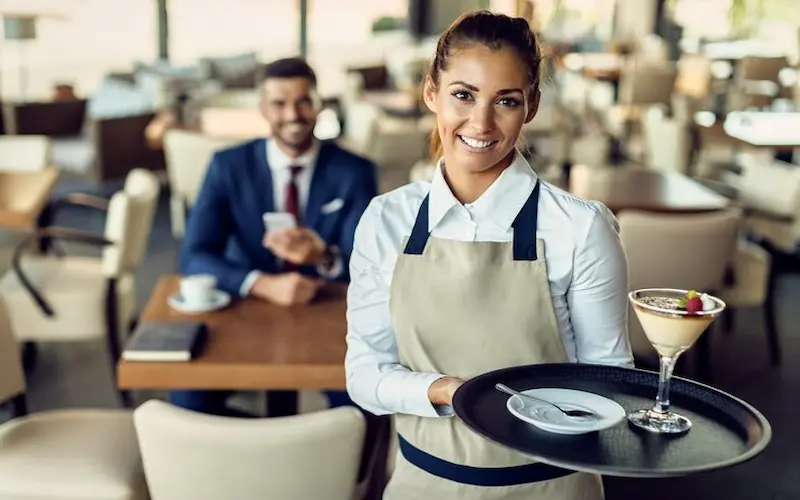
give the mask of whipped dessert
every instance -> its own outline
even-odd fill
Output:
[[[654,295],[637,297],[633,302],[635,312],[649,341],[662,356],[673,357],[683,352],[692,346],[722,309],[714,299],[707,295],[690,291],[684,295]]]

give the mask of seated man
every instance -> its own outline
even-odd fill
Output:
[[[191,211],[180,254],[181,274],[209,274],[215,276],[221,290],[288,306],[310,302],[324,279],[347,281],[349,260],[356,226],[367,205],[377,193],[375,166],[369,161],[346,151],[333,143],[316,141],[313,132],[321,102],[316,90],[316,76],[307,63],[299,59],[284,59],[268,64],[263,84],[261,110],[272,129],[273,138],[255,140],[215,153],[195,205]],[[172,391],[169,398],[173,404],[197,411],[215,414],[232,414],[224,407],[229,391]],[[269,231],[261,216],[275,212],[286,212],[296,216],[297,228]],[[345,391],[327,392],[332,407],[351,403]]]

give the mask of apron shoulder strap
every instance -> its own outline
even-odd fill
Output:
[[[404,250],[404,254],[420,255],[422,254],[429,238],[429,195],[426,195],[420,207],[410,236]]]
[[[537,261],[536,232],[538,224],[538,209],[540,182],[537,180],[533,190],[512,224],[514,233],[513,238],[513,257],[514,261]]]

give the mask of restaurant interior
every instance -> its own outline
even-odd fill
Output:
[[[119,359],[130,335],[142,323],[182,320],[168,304],[180,281],[177,264],[181,240],[211,158],[218,151],[272,133],[258,108],[264,64],[282,57],[303,56],[315,70],[323,105],[314,133],[375,162],[380,193],[432,178],[435,165],[428,148],[435,117],[423,104],[420,85],[440,33],[461,14],[479,8],[525,18],[539,36],[543,53],[541,101],[537,117],[523,127],[520,149],[540,178],[581,198],[603,202],[615,215],[628,264],[630,290],[655,287],[705,290],[726,301],[726,310],[680,360],[675,375],[704,383],[750,403],[770,423],[771,441],[758,455],[727,468],[650,477],[616,474],[603,475],[606,499],[667,499],[786,500],[800,498],[798,439],[800,368],[791,361],[800,351],[800,26],[798,0],[0,0],[0,335],[0,498],[189,499],[169,494],[167,483],[201,483],[209,498],[378,499],[392,474],[397,443],[390,428],[371,452],[366,477],[356,482],[364,439],[363,421],[329,409],[321,391],[344,388],[345,298],[288,310],[246,299],[204,317],[213,339],[195,361],[173,363]],[[299,391],[299,415],[269,419],[197,418],[148,401],[165,401],[168,389],[188,388],[240,390],[229,403],[244,411],[269,416],[268,390]],[[637,367],[658,372],[658,356],[632,312],[627,329]]]

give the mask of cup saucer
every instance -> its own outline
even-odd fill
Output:
[[[220,290],[213,290],[210,294],[208,302],[204,304],[187,304],[179,291],[169,296],[167,300],[169,306],[180,312],[188,314],[197,314],[215,311],[225,307],[231,302],[231,297],[227,292]]]

